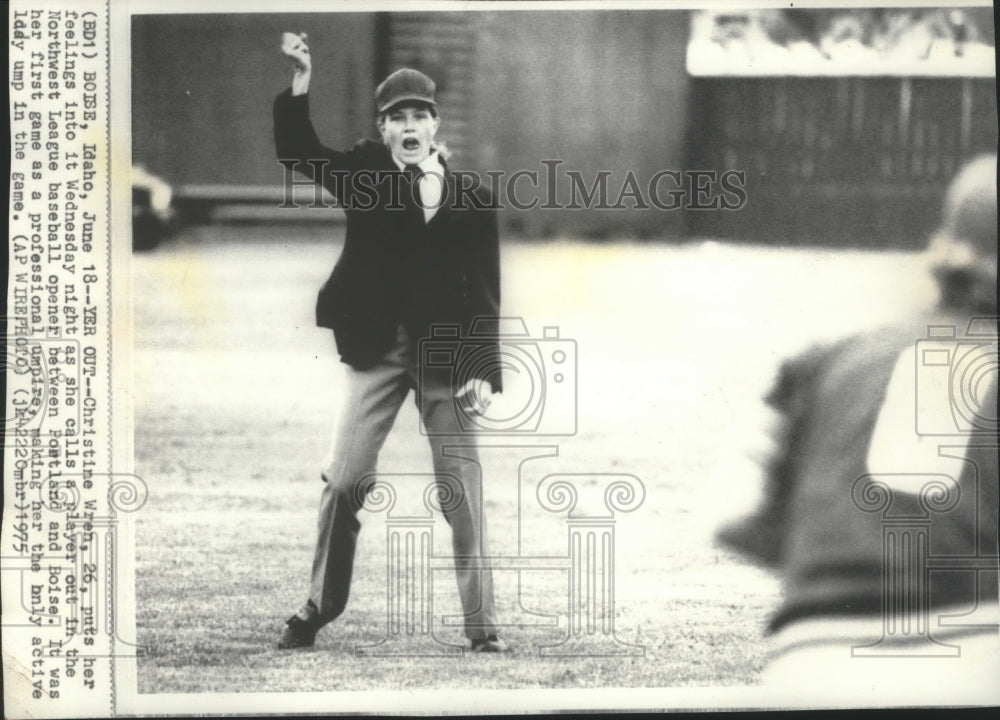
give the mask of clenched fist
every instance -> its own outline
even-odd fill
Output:
[[[309,80],[311,72],[311,58],[307,42],[308,37],[306,33],[297,33],[283,32],[282,37],[282,43],[281,47],[282,53],[290,59],[294,69],[292,88],[293,95],[299,95],[308,92]]]

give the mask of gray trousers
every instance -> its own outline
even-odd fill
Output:
[[[318,525],[318,539],[313,560],[310,595],[324,624],[338,617],[344,610],[348,599],[359,526],[358,512],[376,479],[377,457],[407,395],[413,388],[432,452],[433,466],[438,483],[458,481],[464,501],[448,504],[442,509],[451,528],[459,592],[465,618],[465,636],[475,639],[497,634],[491,569],[462,567],[461,557],[480,558],[489,555],[483,506],[481,470],[473,437],[459,428],[450,385],[426,380],[421,388],[414,351],[404,329],[400,326],[395,344],[372,369],[358,370],[349,367],[346,402],[323,474],[325,483],[321,498]],[[443,451],[446,444],[461,444],[460,457],[447,457]],[[413,492],[423,491],[415,486]]]

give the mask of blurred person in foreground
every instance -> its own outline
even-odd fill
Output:
[[[451,528],[459,592],[463,606],[465,631],[474,652],[502,652],[508,648],[498,634],[483,508],[481,472],[474,443],[459,423],[458,412],[481,414],[489,404],[491,393],[502,391],[498,342],[482,342],[481,360],[462,387],[457,387],[456,372],[419,366],[418,345],[440,323],[460,327],[465,339],[475,319],[497,321],[500,298],[498,225],[490,197],[460,195],[436,136],[439,124],[434,82],[420,71],[404,68],[393,73],[375,90],[376,124],[381,140],[361,140],[349,151],[334,150],[320,144],[309,117],[310,54],[305,35],[283,34],[282,51],[293,63],[293,83],[274,102],[274,135],[278,157],[337,197],[347,216],[344,250],[317,298],[316,324],[333,330],[339,354],[347,367],[347,390],[331,449],[322,467],[323,488],[308,600],[289,620],[278,645],[282,650],[312,646],[319,629],[339,616],[347,605],[360,522],[357,515],[376,480],[377,457],[405,398],[414,389],[421,420],[427,432],[437,484],[443,512]],[[460,458],[444,447],[460,441]]]
[[[993,692],[1000,674],[998,591],[997,328],[997,157],[979,157],[964,167],[947,190],[941,227],[932,237],[926,256],[940,293],[936,307],[928,314],[808,351],[783,365],[766,402],[777,412],[761,505],[754,514],[719,529],[719,542],[782,574],[783,600],[767,626],[772,643],[762,683],[811,693],[899,694],[901,699],[922,691],[944,695],[949,691]]]

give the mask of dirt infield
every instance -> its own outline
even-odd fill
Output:
[[[498,606],[512,652],[499,656],[359,658],[354,648],[375,643],[386,633],[385,515],[365,514],[351,600],[344,616],[320,634],[315,649],[287,654],[274,649],[284,620],[304,600],[320,486],[319,469],[337,410],[342,381],[331,336],[311,322],[315,295],[340,247],[310,230],[199,229],[134,260],[136,472],[148,481],[151,496],[137,523],[137,634],[150,653],[139,664],[140,692],[304,691],[463,687],[647,687],[751,684],[760,672],[764,650],[763,625],[780,592],[773,576],[712,545],[712,532],[720,521],[754,502],[758,472],[745,453],[759,446],[768,415],[759,401],[781,359],[810,343],[882,322],[932,299],[914,255],[741,247],[704,243],[677,245],[506,244],[503,250],[504,314],[523,317],[534,339],[549,325],[576,343],[578,433],[568,438],[523,437],[482,453],[491,546],[495,555],[563,557],[567,552],[566,516],[532,507],[528,490],[553,473],[573,475],[585,494],[600,491],[611,475],[638,477],[646,494],[637,510],[615,515],[615,625],[618,638],[644,650],[627,657],[540,657],[539,646],[555,644],[567,633],[568,569],[496,572]],[[383,453],[381,473],[429,474],[430,458],[413,403],[406,403]],[[434,571],[434,617],[459,612],[453,574],[445,567]],[[398,481],[399,503],[420,503],[421,478]],[[436,515],[434,550],[444,555],[450,545],[447,524]],[[435,635],[444,642],[461,642],[459,629],[436,623]],[[519,463],[550,446],[559,446],[554,455]],[[555,617],[556,626],[529,627],[541,616]]]

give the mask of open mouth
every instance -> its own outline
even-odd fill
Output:
[[[407,138],[402,141],[402,146],[404,150],[412,151],[418,149],[420,144],[416,138]]]

